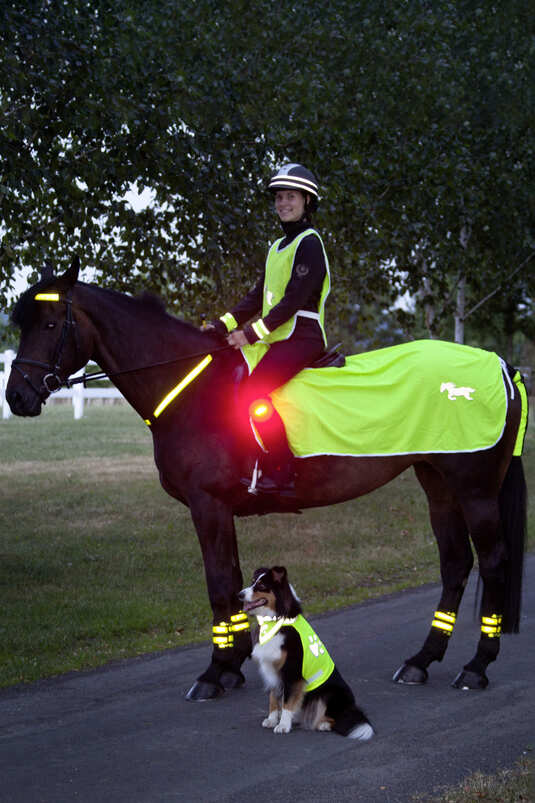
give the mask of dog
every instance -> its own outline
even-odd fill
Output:
[[[276,734],[290,733],[293,723],[300,723],[306,730],[333,731],[349,738],[367,740],[373,736],[374,730],[364,712],[357,707],[353,693],[340,674],[320,639],[303,616],[300,601],[288,580],[286,569],[280,565],[269,568],[259,568],[254,573],[252,585],[242,590],[239,595],[245,612],[255,615],[259,623],[258,638],[251,656],[257,663],[269,694],[269,713],[262,723],[263,728],[272,728]]]

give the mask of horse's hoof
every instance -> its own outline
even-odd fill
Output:
[[[226,671],[221,674],[220,678],[220,682],[224,689],[225,690],[230,690],[239,688],[243,686],[245,682],[245,678],[241,672]]]
[[[423,669],[414,665],[405,663],[393,674],[393,681],[397,683],[409,685],[422,685],[428,680],[428,673],[426,669]]]
[[[196,680],[186,695],[187,700],[200,702],[215,699],[225,693],[222,685],[206,681]]]
[[[483,674],[476,673],[472,671],[462,670],[457,676],[451,685],[455,688],[463,690],[482,690],[486,688],[489,682],[487,676]]]

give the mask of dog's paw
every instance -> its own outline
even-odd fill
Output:
[[[330,731],[332,730],[332,726],[331,722],[325,720],[318,723],[317,728],[318,731]]]
[[[274,729],[274,733],[281,734],[289,733],[291,730],[291,725],[290,725],[280,722]]]
[[[280,721],[278,725],[274,729],[274,733],[290,733],[292,725],[292,720],[294,715],[292,711],[283,708],[281,712]]]
[[[267,728],[275,728],[279,721],[279,712],[273,712],[266,718],[262,722],[262,727]]]

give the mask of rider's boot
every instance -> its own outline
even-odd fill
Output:
[[[288,445],[285,428],[281,418],[268,398],[259,401],[258,414],[255,413],[255,405],[250,405],[251,421],[257,441],[262,448],[258,466],[259,470],[254,479],[254,487],[250,489],[261,493],[291,493],[295,491],[294,478],[294,457]],[[266,404],[269,408],[267,415],[265,411]]]

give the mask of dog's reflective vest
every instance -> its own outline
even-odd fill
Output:
[[[259,643],[263,645],[276,635],[283,626],[292,626],[299,633],[303,650],[303,656],[302,675],[307,684],[305,692],[309,692],[316,688],[326,681],[332,673],[335,666],[333,661],[320,639],[304,617],[300,615],[295,618],[258,619],[261,623],[259,634]]]
[[[302,316],[317,319],[326,345],[327,339],[324,328],[324,310],[325,302],[330,290],[330,277],[328,261],[324,246],[320,236],[313,228],[305,230],[288,245],[280,251],[278,249],[283,237],[273,243],[269,250],[266,261],[263,295],[262,317],[252,324],[253,329],[260,340],[256,343],[242,347],[242,352],[248,364],[250,372],[254,369],[267,350],[270,344],[279,341],[288,339],[292,334],[295,328],[297,317]],[[263,320],[269,313],[283,298],[292,274],[297,249],[302,240],[309,235],[313,235],[318,238],[322,246],[325,262],[326,270],[317,311],[299,310],[287,321],[272,331],[267,327]]]

